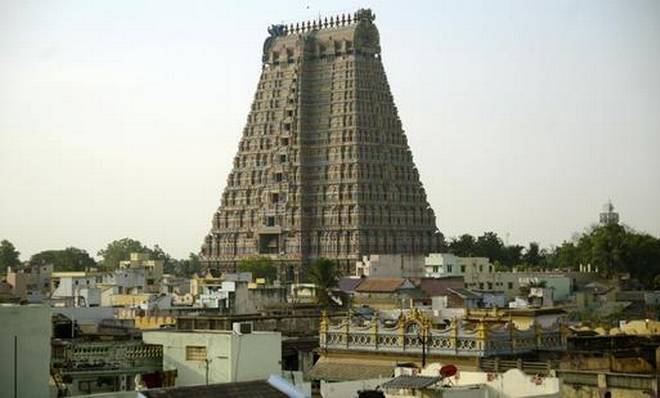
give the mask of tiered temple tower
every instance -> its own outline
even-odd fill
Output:
[[[345,15],[292,25],[276,25],[271,27],[263,48],[262,71],[257,90],[219,208],[213,216],[211,229],[202,246],[202,262],[209,267],[232,271],[243,258],[254,256],[270,256],[279,264],[282,280],[292,280],[311,258],[324,257],[338,260],[345,273],[364,254],[424,254],[437,250],[442,237],[436,226],[434,213],[428,203],[389,88],[380,55],[379,35],[371,10],[362,9],[352,15]]]

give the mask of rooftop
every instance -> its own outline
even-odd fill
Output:
[[[261,380],[259,381],[238,382],[218,384],[167,388],[147,390],[139,392],[146,398],[187,398],[191,397],[200,398],[214,398],[221,397],[244,398],[287,398],[288,396],[272,386],[266,381]]]
[[[394,292],[403,287],[407,280],[408,279],[397,277],[368,277],[363,279],[363,280],[355,289],[356,292],[376,293],[387,293]]]

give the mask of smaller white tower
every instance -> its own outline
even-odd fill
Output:
[[[609,202],[603,206],[603,212],[600,213],[600,223],[604,225],[615,224],[619,224],[619,213],[614,212],[614,207],[611,201],[607,201]]]

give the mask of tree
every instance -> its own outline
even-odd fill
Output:
[[[43,251],[32,256],[29,262],[33,264],[52,264],[55,271],[59,272],[68,271],[84,271],[87,269],[96,265],[95,260],[84,250],[73,247],[69,247],[62,250],[51,250]]]
[[[486,232],[478,237],[475,244],[474,252],[476,256],[482,257],[486,257],[493,261],[501,260],[504,246],[502,241],[496,233],[492,232]]]
[[[472,235],[468,234],[464,234],[459,237],[451,240],[448,246],[449,251],[457,256],[464,257],[474,256],[476,240]]]
[[[129,238],[124,238],[122,239],[113,241],[108,244],[105,249],[100,250],[97,254],[103,258],[101,262],[102,266],[107,270],[111,270],[118,267],[120,261],[129,259],[131,253],[135,252],[142,253],[153,253],[153,251],[139,241]]]
[[[625,270],[624,259],[627,249],[625,244],[626,240],[626,232],[623,226],[616,224],[607,224],[607,225],[596,227],[591,234],[591,262],[602,270],[609,274],[617,272],[621,272]]]
[[[265,278],[268,282],[272,282],[277,279],[277,269],[270,258],[264,257],[252,257],[240,261],[238,268],[239,272],[251,272],[254,279],[259,278]]]
[[[323,258],[318,258],[311,263],[308,272],[309,279],[316,285],[316,295],[317,301],[322,307],[326,308],[334,303],[330,298],[331,289],[338,285],[339,277],[339,273],[338,268],[335,262],[329,259]]]
[[[511,267],[520,264],[522,259],[522,254],[524,247],[520,245],[512,245],[508,246],[504,246],[502,250],[501,261],[502,264],[510,268]]]
[[[556,248],[553,253],[552,265],[561,268],[575,268],[580,262],[580,252],[578,248],[574,243],[570,242],[563,242],[562,245]]]
[[[15,267],[20,264],[19,253],[11,242],[7,240],[2,240],[0,243],[0,273],[5,275],[7,267]]]
[[[538,243],[534,242],[530,242],[529,247],[525,251],[523,258],[525,263],[530,266],[534,267],[540,265],[542,258],[540,248]]]
[[[200,260],[198,255],[193,253],[189,253],[189,257],[186,259],[170,259],[166,267],[164,268],[166,273],[170,273],[174,274],[178,276],[189,277],[195,274],[199,275],[202,269]]]

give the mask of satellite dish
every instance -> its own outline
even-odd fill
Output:
[[[458,371],[457,367],[454,365],[449,364],[451,365],[446,365],[441,367],[439,371],[440,375],[444,378],[451,377],[455,375]]]

